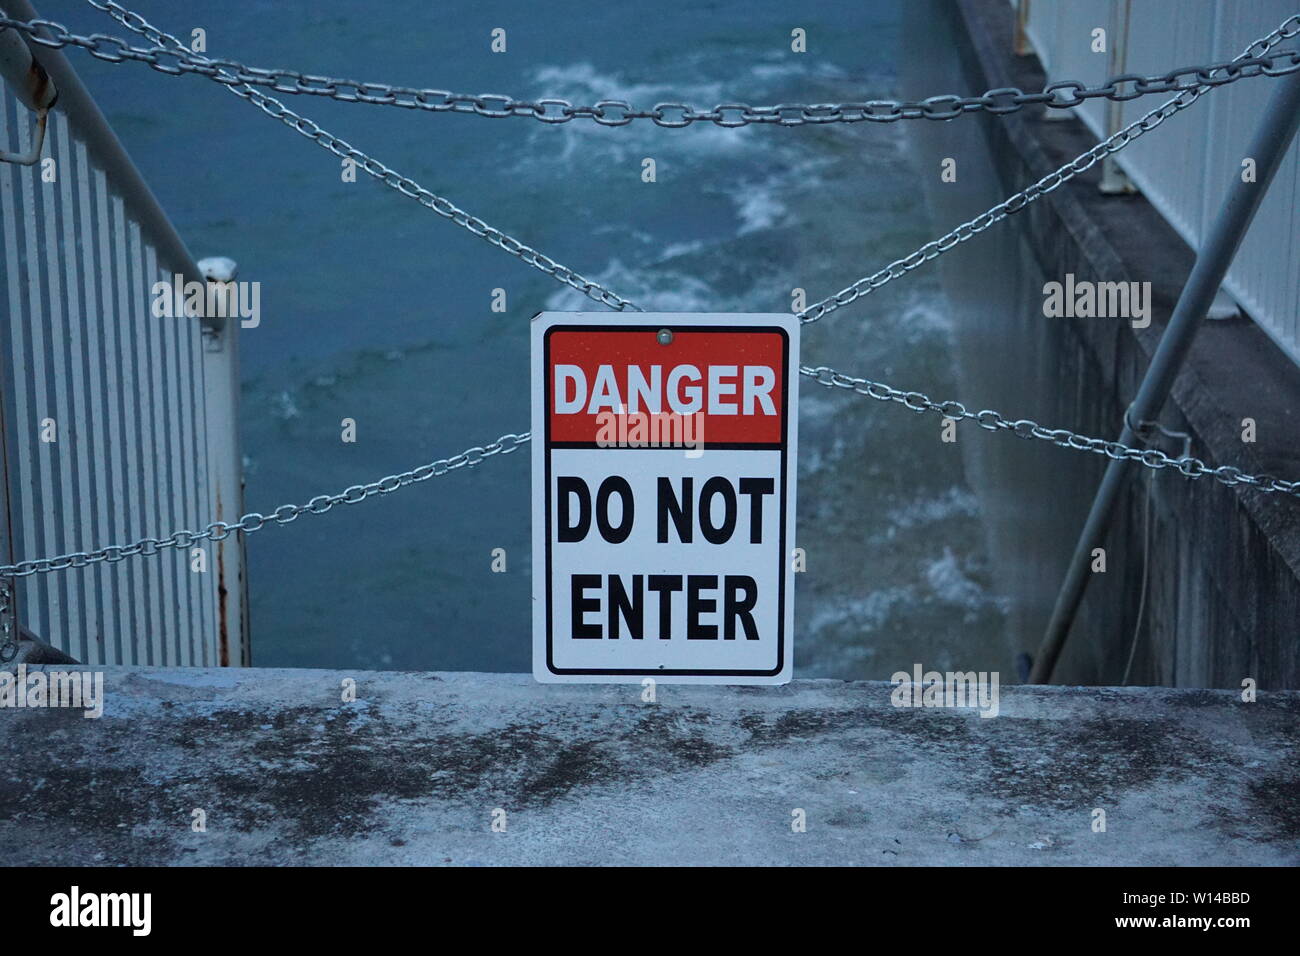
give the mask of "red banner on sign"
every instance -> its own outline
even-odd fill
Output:
[[[660,343],[657,329],[602,329],[557,327],[546,333],[546,396],[550,441],[623,445],[653,436],[652,445],[678,445],[675,436],[685,436],[687,444],[737,444],[778,446],[783,442],[785,409],[783,382],[788,337],[779,329],[712,328],[675,331],[669,344]]]

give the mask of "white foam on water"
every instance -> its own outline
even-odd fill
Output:
[[[698,160],[753,149],[744,136],[707,122],[697,123],[686,129],[663,129],[650,120],[636,120],[622,127],[609,127],[587,119],[576,119],[564,124],[540,124],[528,134],[529,149],[522,151],[513,170],[518,174],[536,178],[538,163],[580,163],[589,168],[651,156],[659,159],[683,157]],[[683,80],[674,76],[674,82],[632,82],[615,74],[602,72],[589,63],[539,66],[531,75],[535,88],[546,91],[540,96],[564,99],[576,104],[590,105],[603,99],[626,101],[636,110],[647,110],[662,102],[685,103],[699,109],[710,108],[723,99],[722,85],[716,82]],[[562,147],[557,154],[554,147],[556,134],[561,137]]]
[[[621,259],[613,259],[603,270],[588,277],[634,302],[647,311],[678,312],[700,312],[725,311],[720,305],[721,298],[708,283],[678,270],[664,270],[624,263]],[[592,300],[574,288],[565,287],[557,290],[546,299],[545,311],[590,311]]]
[[[648,109],[660,102],[688,102],[699,109],[725,99],[723,84],[715,81],[692,80],[688,75],[679,72],[671,74],[671,79],[653,82],[632,81],[613,73],[602,72],[589,62],[542,65],[533,70],[530,79],[541,96],[567,99],[588,104],[604,99],[626,101],[639,110]]]
[[[755,78],[770,81],[781,81],[793,79],[817,79],[829,81],[846,81],[850,75],[841,67],[823,60],[813,60],[807,63],[802,59],[796,60],[781,54],[769,54],[769,61],[758,63],[752,67],[750,75]]]
[[[751,188],[745,188],[732,193],[737,215],[741,223],[738,235],[744,235],[765,230],[782,223],[788,208],[777,196],[774,191]]]
[[[285,389],[277,393],[271,400],[271,415],[283,421],[288,421],[302,417],[294,395],[289,390]]]
[[[788,93],[791,86],[804,90],[799,102],[869,99],[881,94],[864,92],[874,84],[850,83],[849,73],[831,63],[774,53],[739,76],[721,80],[705,76],[717,67],[709,53],[694,53],[680,57],[660,80],[631,79],[619,73],[603,71],[589,62],[541,65],[532,70],[528,81],[537,96],[590,105],[602,100],[626,101],[634,110],[648,110],[662,103],[685,104],[702,111],[727,102],[771,106],[792,98]],[[811,153],[812,146],[768,128],[723,128],[705,120],[684,129],[665,129],[644,118],[614,129],[584,118],[534,129],[529,136],[529,147],[515,162],[515,172],[535,176],[538,162],[595,164],[620,163],[645,156],[699,162],[751,154],[769,161],[776,152],[787,152],[792,145],[801,153]],[[558,153],[554,147],[557,130],[563,141]],[[895,143],[885,148],[900,151],[902,145]]]
[[[940,495],[921,498],[901,508],[892,509],[885,517],[892,528],[899,530],[938,523],[957,517],[973,517],[979,514],[979,505],[976,496],[964,487],[953,486]]]
[[[787,156],[791,149],[776,147],[778,171],[763,178],[742,180],[725,192],[734,204],[740,224],[739,236],[787,223],[790,202],[798,191],[821,183],[821,173],[833,164],[828,158],[811,155]]]
[[[840,629],[848,624],[864,634],[877,630],[892,617],[897,608],[914,605],[917,599],[916,589],[910,586],[880,588],[862,596],[848,596],[823,599],[807,624],[810,632],[814,635],[831,628]]]
[[[902,315],[902,326],[915,334],[932,334],[937,332],[947,335],[953,331],[953,324],[949,309],[940,306],[947,306],[947,301],[935,279],[927,281],[919,281],[910,290]]]
[[[799,409],[801,421],[801,428],[814,427],[831,423],[843,412],[842,405],[838,404],[840,397],[833,393],[838,390],[821,386],[806,378],[802,384],[799,401]]]
[[[942,601],[970,611],[977,611],[991,606],[1000,610],[1005,610],[1005,599],[993,594],[969,577],[961,565],[961,561],[951,548],[945,545],[942,556],[927,563],[924,569],[924,577],[935,597]]]
[[[697,239],[683,242],[671,243],[664,247],[659,261],[663,261],[684,256],[694,256],[705,250],[709,245],[703,240]]]

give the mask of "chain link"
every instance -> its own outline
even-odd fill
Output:
[[[632,304],[603,286],[461,209],[449,200],[434,193],[300,115],[250,86],[219,80],[232,93],[251,102],[268,115],[341,158],[350,159],[369,175],[536,269],[579,291],[588,297],[618,311],[637,310]],[[166,47],[197,62],[212,63],[205,57],[191,53],[178,38],[155,27],[137,13],[126,10],[116,3],[87,0],[92,6],[107,13],[123,25],[161,47]],[[38,27],[67,30],[48,21],[31,21]],[[51,45],[59,44],[36,37],[36,41]],[[124,41],[116,40],[116,44],[124,50]],[[122,59],[131,57],[122,52]]]
[[[103,562],[111,564],[137,555],[153,555],[170,548],[186,549],[203,540],[221,541],[236,533],[251,534],[270,524],[280,525],[289,524],[304,514],[321,515],[341,504],[350,505],[446,474],[464,467],[472,467],[491,457],[509,453],[531,440],[531,433],[504,435],[485,446],[473,446],[450,458],[437,460],[408,471],[362,485],[354,485],[335,495],[320,495],[303,504],[284,504],[269,514],[250,512],[233,523],[216,521],[197,531],[179,530],[164,538],[145,537],[127,545],[112,545],[92,551],[79,551],[53,557],[30,560],[0,567],[0,578],[18,578],[81,567]]]
[[[268,515],[251,511],[232,524],[216,520],[199,531],[179,530],[164,538],[145,537],[127,545],[116,545],[0,566],[0,578],[18,578],[155,554],[170,548],[187,548],[202,540],[220,541],[236,533],[251,534],[270,524],[288,524],[304,514],[325,514],[339,504],[356,504],[513,450],[532,439],[529,433],[504,435],[488,445],[469,448],[459,454],[332,495],[320,495],[302,505],[284,504]],[[1190,479],[1207,475],[1228,486],[1240,485],[1300,497],[1300,481],[1290,482],[1267,475],[1249,475],[1232,466],[1212,467],[1194,457],[1171,458],[1159,449],[1138,448],[1087,436],[1065,429],[1049,429],[1029,419],[1012,420],[993,410],[971,412],[957,401],[936,402],[919,391],[905,391],[825,367],[800,366],[799,372],[826,387],[838,387],[881,401],[899,403],[918,413],[932,412],[954,420],[970,420],[991,431],[1009,431],[1021,438],[1046,440],[1063,447],[1100,454],[1115,460],[1131,460],[1156,471],[1171,466]],[[905,273],[977,233],[1095,163],[1097,159],[1124,146],[1142,132],[1149,131],[1223,81],[1198,71],[1198,86],[1182,93],[1055,173],[942,238],[798,315],[808,323]],[[366,160],[368,173],[556,278],[617,309],[641,309],[465,213],[268,97],[243,84],[243,89],[222,81],[229,89],[336,154]],[[156,44],[186,50],[179,39],[152,26],[144,18],[108,0],[86,0]],[[1277,43],[1300,32],[1300,15],[1295,15],[1267,36],[1256,41],[1233,63],[1260,58]],[[0,581],[0,616],[8,607],[9,585]],[[47,21],[31,21],[26,27],[63,29]],[[97,35],[89,39],[107,40],[122,47],[122,41]],[[1139,77],[1119,77],[1110,82],[1116,84]],[[0,16],[0,25],[17,25]],[[1042,189],[1055,176],[1059,180]]]
[[[19,648],[18,642],[14,634],[13,609],[13,598],[12,583],[6,578],[0,578],[0,664],[11,662],[17,655]]]
[[[937,95],[916,102],[888,99],[830,104],[785,103],[761,106],[725,102],[706,110],[680,103],[660,103],[649,109],[637,109],[624,100],[605,99],[586,106],[558,98],[523,100],[500,94],[467,94],[302,73],[294,70],[252,67],[235,60],[199,56],[183,45],[169,45],[169,36],[112,0],[86,1],[157,45],[153,48],[133,47],[120,38],[99,34],[81,36],[50,20],[22,22],[0,15],[0,24],[26,31],[37,43],[53,47],[76,46],[107,62],[139,61],[166,75],[197,74],[229,86],[244,85],[262,86],[280,94],[317,96],[344,102],[387,106],[438,113],[449,112],[492,118],[523,117],[554,125],[585,118],[604,126],[624,126],[636,120],[649,120],[664,128],[682,128],[705,121],[727,129],[759,124],[789,126],[868,122],[885,123],[918,119],[945,121],[978,110],[1001,116],[1036,104],[1055,109],[1075,108],[1095,97],[1122,102],[1143,96],[1193,89],[1202,84],[1219,85],[1259,75],[1279,76],[1300,69],[1300,50],[1183,68],[1152,75],[1122,74],[1092,88],[1078,81],[1058,81],[1031,93],[1012,87],[993,89],[977,96]],[[35,27],[44,27],[52,36],[38,36]]]
[[[1045,440],[1062,447],[1099,454],[1115,460],[1132,460],[1154,470],[1172,467],[1188,478],[1208,476],[1228,486],[1244,484],[1264,492],[1274,492],[1300,497],[1300,481],[1287,481],[1267,475],[1249,475],[1232,466],[1211,467],[1203,461],[1188,454],[1174,459],[1158,449],[1133,447],[1118,442],[1089,437],[1066,429],[1050,429],[1028,419],[1011,420],[994,410],[970,411],[961,403],[954,401],[936,402],[917,390],[906,392],[878,382],[850,376],[825,366],[817,367],[801,366],[799,372],[824,386],[845,389],[877,400],[898,403],[918,413],[935,413],[955,421],[970,420],[990,431],[1009,431],[1021,438]]]
[[[320,127],[313,121],[294,112],[275,99],[246,86],[227,86],[234,94],[248,100],[269,116],[282,122],[290,128],[339,157],[351,159],[369,175],[447,219],[545,274],[579,291],[584,295],[617,311],[640,311],[635,305],[605,287],[459,208],[449,200],[433,193],[410,178],[398,173],[381,162]]]
[[[1211,89],[1250,75],[1280,75],[1300,69],[1300,51],[1287,51],[1269,59],[1266,55],[1281,41],[1300,35],[1300,14],[1293,14],[1267,35],[1254,41],[1234,59],[1220,65],[1173,70],[1163,78],[1176,78],[1180,93],[1046,176],[971,220],[796,314],[802,323],[808,324],[875,291],[1008,217],[1087,170],[1107,156],[1115,153],[1195,102]],[[258,106],[262,111],[339,156],[353,158],[369,174],[559,280],[620,311],[641,311],[637,306],[462,211],[360,151],[246,84],[227,88]],[[217,62],[191,53],[179,38],[158,29],[139,15],[110,0],[86,0],[91,6],[107,13],[123,25],[161,47],[205,63]],[[1120,100],[1133,99],[1133,92],[1121,89],[1126,83],[1145,84],[1147,92],[1158,92],[1156,80],[1129,74],[1110,79],[1104,87],[1114,90]],[[1085,88],[1076,81],[1063,81],[1044,88],[1053,95],[1070,88],[1077,98]],[[1265,67],[1273,59],[1290,61],[1284,68]],[[1196,85],[1182,86],[1181,77],[1195,76]],[[984,97],[994,97],[1008,91],[992,90]],[[660,104],[686,110],[683,104]],[[669,125],[687,125],[679,121]]]
[[[801,322],[810,323],[869,294],[982,232],[1089,169],[1103,158],[1119,151],[1172,116],[1193,104],[1207,92],[1229,80],[1197,72],[1199,85],[1183,91],[1053,172],[971,220],[960,225],[940,238],[926,243],[913,252],[798,313]],[[1256,61],[1278,43],[1300,34],[1300,13],[1290,17],[1269,34],[1253,42],[1227,66]]]

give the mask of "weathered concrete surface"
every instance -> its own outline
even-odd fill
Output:
[[[806,681],[775,689],[659,687],[656,704],[641,703],[641,687],[543,687],[516,675],[118,668],[105,670],[106,712],[98,721],[69,710],[0,710],[0,858],[11,864],[1234,864],[1300,863],[1300,804],[1297,800],[1300,693],[1265,694],[1252,705],[1227,692],[1154,689],[1002,688],[1000,716],[986,720],[970,710],[895,709],[888,684]],[[341,703],[341,685],[356,678],[358,701]],[[791,832],[793,809],[806,810],[807,832]],[[206,812],[207,833],[191,832],[192,810]],[[1092,833],[1092,811],[1106,810],[1107,832]],[[506,810],[506,832],[491,832],[493,809]]]

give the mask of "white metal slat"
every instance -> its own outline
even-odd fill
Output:
[[[165,397],[159,382],[163,357],[160,349],[158,320],[153,317],[151,288],[155,278],[155,264],[149,261],[148,251],[137,222],[132,220],[130,230],[134,321],[147,357],[142,392],[148,412],[143,427],[144,431],[145,535],[156,537],[166,533],[166,469],[158,438],[165,414]],[[174,582],[165,552],[144,558],[156,575],[157,590],[149,595],[157,613],[154,626],[161,649],[161,663],[168,666],[178,663],[173,644],[176,638],[174,622]]]
[[[9,385],[13,398],[10,408],[14,423],[28,418],[27,403],[28,384],[21,376],[21,357],[24,353],[25,331],[21,317],[24,313],[24,284],[21,280],[20,247],[22,236],[20,229],[20,195],[24,188],[22,169],[12,164],[0,164],[0,208],[3,212],[4,248],[10,319],[2,331],[8,338]],[[8,433],[15,453],[11,465],[13,471],[10,486],[11,514],[20,519],[11,526],[16,538],[13,544],[16,556],[30,552],[35,536],[33,515],[27,506],[30,493],[25,480],[18,480],[18,475],[27,475],[21,464],[29,459],[31,448],[14,426]],[[5,89],[0,89],[0,139],[10,151],[22,151],[25,145],[17,119],[21,108]],[[26,614],[28,602],[39,593],[34,581],[16,584],[24,621],[33,620]]]
[[[4,168],[7,301],[14,319],[6,330],[14,366],[12,378],[15,458],[13,499],[19,521],[15,557],[79,550],[91,544],[123,542],[184,527],[202,527],[212,516],[213,504],[206,474],[206,451],[202,341],[196,320],[149,320],[151,280],[166,279],[139,227],[62,117],[55,115],[48,130],[48,157],[57,161],[55,182],[39,183],[39,169]],[[86,662],[191,663],[215,662],[215,577],[190,572],[188,551],[24,579],[24,623]],[[8,148],[25,149],[28,136],[19,106],[6,95],[1,106]],[[56,419],[57,442],[40,443],[40,419]]]
[[[1231,109],[1238,92],[1230,87],[1207,96],[1201,101],[1207,115],[1206,120],[1212,129],[1223,130],[1225,122],[1232,122],[1236,115]],[[1223,161],[1234,144],[1230,143],[1227,136],[1204,137],[1202,152],[1207,176],[1214,176],[1214,171],[1222,168]],[[1214,3],[1212,11],[1213,23],[1209,38],[1204,47],[1204,54],[1208,60],[1224,56],[1233,56],[1238,51],[1226,49],[1229,45],[1221,35],[1223,3]],[[1201,190],[1198,236],[1204,233],[1221,197],[1211,195],[1211,189]]]
[[[16,316],[15,327],[26,331],[15,352],[16,378],[22,397],[16,403],[15,432],[20,451],[20,463],[25,509],[26,548],[54,553],[53,522],[37,520],[53,503],[48,457],[43,450],[36,430],[48,406],[44,386],[48,379],[44,372],[44,336],[45,312],[42,302],[40,258],[41,238],[33,169],[26,167],[18,171],[23,198],[24,245],[30,265],[26,270],[26,308]],[[38,633],[62,648],[61,598],[57,581],[39,580],[28,583],[29,600],[36,599],[31,620]],[[29,145],[26,124],[19,123],[19,138],[24,150]]]
[[[158,366],[153,360],[152,333],[139,226],[134,220],[128,220],[127,228],[129,245],[127,290],[128,314],[135,340],[138,425],[136,439],[138,443],[139,514],[140,537],[156,536],[159,525],[157,474],[158,451],[154,424],[156,403],[160,390],[154,380]],[[148,603],[150,623],[148,637],[152,651],[151,664],[162,665],[172,663],[166,644],[167,636],[163,604],[163,592],[167,582],[166,569],[155,557],[141,557],[146,587],[140,598]]]
[[[3,239],[5,287],[10,320],[0,325],[0,386],[7,391],[14,376],[7,366],[13,361],[14,347],[10,339],[12,327],[15,323],[12,317],[19,315],[18,290],[18,257],[16,223],[16,209],[14,164],[0,163],[0,235]],[[11,133],[15,125],[10,118],[10,97],[4,88],[0,86],[0,149],[15,151],[18,147]],[[0,407],[11,402],[6,397],[0,401]],[[15,542],[9,541],[10,547],[15,548]]]
[[[188,450],[193,447],[194,429],[194,410],[192,404],[190,364],[192,360],[190,327],[198,323],[179,316],[168,323],[173,332],[174,387],[169,399],[176,413],[172,456],[179,475],[176,519],[181,526],[193,530],[200,527],[194,455]],[[204,643],[207,637],[202,624],[202,574],[193,570],[189,548],[181,551],[181,572],[185,585],[183,592],[185,619],[189,632],[190,662],[198,666],[204,662]],[[159,272],[160,280],[170,282],[170,276]]]
[[[146,242],[143,250],[150,307],[146,314],[153,338],[151,350],[155,357],[155,381],[161,380],[161,386],[157,388],[155,404],[156,422],[155,435],[159,449],[154,466],[159,487],[158,511],[159,517],[153,535],[161,538],[179,527],[175,507],[176,497],[181,491],[176,473],[173,442],[176,410],[172,387],[173,347],[171,341],[171,320],[153,315],[154,292],[153,287],[159,280],[156,251]],[[164,564],[164,572],[170,567],[170,582],[164,593],[164,619],[167,623],[165,639],[174,663],[184,666],[191,662],[186,648],[189,635],[184,623],[184,571],[178,564],[178,550],[162,551],[158,557]]]
[[[60,261],[63,267],[63,340],[53,351],[62,385],[59,406],[60,420],[58,433],[63,486],[62,551],[67,552],[90,546],[83,538],[90,511],[87,441],[85,350],[82,338],[83,315],[81,306],[78,243],[79,230],[72,188],[74,165],[66,119],[57,114],[51,117],[51,128],[47,134],[55,164],[56,184],[47,184],[47,190],[57,190],[60,227]],[[71,571],[69,575],[69,643],[80,635],[78,659],[87,664],[104,663],[102,636],[91,578],[82,571]]]
[[[38,167],[33,167],[42,213],[46,293],[41,361],[43,370],[36,380],[45,384],[45,406],[37,411],[41,420],[54,419],[53,441],[46,441],[41,434],[38,448],[45,466],[42,471],[42,485],[46,500],[44,509],[45,539],[52,553],[64,553],[71,549],[68,538],[75,515],[75,495],[69,437],[70,418],[66,330],[68,319],[68,305],[62,268],[61,237],[65,226],[57,183],[48,183],[37,173]],[[60,590],[59,622],[52,620],[49,640],[80,660],[88,660],[83,631],[76,624],[80,616],[80,582],[74,575],[64,574],[52,585]],[[57,161],[57,137],[47,136],[46,148]]]
[[[192,373],[189,385],[189,399],[187,406],[193,420],[192,432],[193,442],[187,453],[192,454],[197,466],[193,497],[195,512],[195,527],[205,526],[215,518],[216,508],[208,466],[209,437],[207,430],[206,397],[206,364],[203,360],[204,336],[197,321],[188,321],[185,325],[188,338],[189,369]],[[221,598],[218,590],[214,548],[211,542],[204,542],[202,546],[206,554],[206,570],[201,576],[202,604],[203,666],[213,666],[219,663],[218,650],[218,619],[217,603]]]
[[[1168,163],[1184,165],[1189,161],[1189,149],[1200,151],[1200,143],[1189,141],[1191,116],[1209,107],[1203,98],[1199,103],[1162,124],[1159,130],[1139,139],[1116,156],[1117,163],[1144,194],[1150,197],[1154,185],[1148,170]],[[1165,11],[1154,5],[1134,3],[1130,9],[1127,65],[1129,71],[1139,73],[1169,70],[1175,63],[1179,50]],[[1158,207],[1175,228],[1184,231],[1194,229],[1199,219],[1199,197],[1188,198],[1181,195]],[[1170,97],[1164,94],[1134,100],[1134,119],[1150,111]],[[1102,130],[1095,127],[1094,132],[1100,135]]]
[[[154,443],[156,451],[154,469],[158,492],[156,509],[158,517],[152,533],[155,537],[165,537],[181,526],[178,519],[177,496],[183,493],[177,473],[173,449],[176,411],[172,388],[173,368],[172,320],[152,315],[152,286],[159,280],[155,249],[146,242],[143,247],[146,280],[142,287],[146,294],[145,321],[149,324],[154,368]],[[165,584],[162,598],[165,627],[164,640],[171,664],[187,666],[192,662],[187,646],[191,636],[185,622],[185,573],[178,549],[163,549],[158,556]]]
[[[138,405],[140,386],[138,379],[135,321],[129,298],[130,293],[127,263],[127,225],[122,197],[110,194],[113,228],[110,248],[114,259],[113,283],[119,348],[118,352],[122,408],[122,429],[121,436],[123,495],[118,504],[125,528],[124,540],[135,540],[145,535],[141,475],[144,464],[141,453],[140,411]],[[132,619],[133,662],[138,665],[158,663],[157,658],[151,654],[151,634],[153,623],[147,601],[152,583],[148,562],[133,560],[122,562],[130,579],[130,587],[119,596],[129,606]]]
[[[158,386],[156,430],[158,453],[156,467],[160,485],[158,538],[170,534],[182,526],[184,486],[179,471],[179,455],[178,396],[175,389],[176,369],[175,319],[155,316],[151,307],[146,319],[154,331],[155,377]],[[168,643],[172,648],[173,662],[188,667],[193,661],[191,642],[193,638],[186,616],[188,576],[181,549],[167,549],[158,556],[170,574],[169,586],[164,596],[167,606],[164,618],[169,626]],[[146,243],[144,251],[150,305],[155,299],[151,288],[160,280],[155,249]]]
[[[179,317],[176,321],[177,393],[176,401],[180,426],[178,454],[184,491],[179,520],[189,529],[202,528],[210,519],[206,517],[206,503],[199,495],[197,476],[197,461],[192,452],[195,440],[195,411],[191,391],[194,374],[191,336],[199,323]],[[195,666],[204,665],[206,644],[210,637],[204,625],[203,606],[207,577],[206,572],[193,571],[191,549],[184,549],[181,567],[187,583],[187,621],[193,637],[192,659]]]
[[[190,337],[198,325],[198,321],[178,316],[168,322],[173,335],[174,393],[170,400],[175,411],[174,446],[173,461],[177,467],[177,482],[175,486],[177,523],[183,527],[193,529],[202,527],[212,519],[203,518],[204,507],[199,504],[195,474],[198,463],[194,454],[194,408],[191,390],[194,373]],[[203,629],[203,603],[204,571],[194,571],[189,548],[179,550],[179,571],[185,584],[183,591],[186,626],[190,632],[190,662],[197,667],[204,659],[203,646],[207,636]]]
[[[1118,163],[1153,205],[1194,249],[1218,210],[1232,177],[1240,174],[1241,151],[1250,138],[1275,85],[1270,78],[1254,78],[1214,90],[1190,108],[1115,156]],[[1300,268],[1295,235],[1300,226],[1297,181],[1300,176],[1300,151],[1293,147],[1225,279],[1225,287],[1293,360],[1300,362]],[[1254,0],[1250,3],[1204,0],[1175,3],[1135,0],[1130,4],[1127,72],[1162,73],[1170,69],[1235,56],[1254,38],[1267,32],[1294,12],[1292,0]],[[1076,56],[1087,20],[1102,20],[1114,0],[1074,0],[1070,3],[1035,1],[1030,8],[1029,34],[1051,80],[1072,79],[1095,80]],[[1124,115],[1130,122],[1165,98],[1149,97],[1128,104]],[[1106,134],[1101,112],[1088,108],[1078,111],[1099,139]]]
[[[93,169],[99,286],[99,308],[105,389],[102,400],[106,416],[103,426],[107,432],[107,481],[104,488],[108,524],[107,541],[126,542],[130,532],[127,504],[126,458],[123,417],[123,357],[120,316],[116,299],[116,284],[113,279],[113,244],[116,238],[115,208],[103,170]],[[138,663],[135,622],[136,616],[135,602],[131,600],[134,571],[127,561],[105,566],[113,597],[121,659],[125,663]]]
[[[179,527],[201,527],[213,518],[215,489],[226,484],[233,457],[213,461],[225,469],[218,478],[204,474],[208,449],[206,359],[195,322],[181,319],[150,323],[148,292],[162,256],[168,268],[199,278],[190,255],[61,53],[47,50],[45,63],[63,95],[49,123],[46,157],[60,164],[54,184],[40,183],[38,170],[4,168],[7,291],[13,321],[0,330],[13,371],[5,376],[12,460],[10,497],[20,526],[14,530],[14,558],[28,558],[168,533]],[[162,554],[33,576],[20,582],[24,622],[86,661],[118,659],[135,663],[216,661],[216,575],[189,574],[187,553],[164,550]],[[32,117],[0,86],[0,135],[14,151],[27,147]],[[57,443],[39,442],[40,418],[56,419]],[[230,604],[237,612],[243,595],[231,593]]]
[[[1217,96],[1218,91],[1213,91],[1203,98],[1178,127],[1188,138],[1189,154],[1199,158],[1200,178],[1208,186],[1216,186],[1224,179],[1217,172],[1221,155],[1229,145],[1222,136],[1204,135],[1207,129],[1222,130],[1224,100]],[[1178,44],[1174,64],[1211,62],[1215,55],[1215,29],[1218,4],[1202,0],[1198,5],[1196,18],[1180,17],[1177,21]],[[1212,189],[1202,189],[1199,196],[1180,189],[1179,194],[1186,195],[1190,210],[1195,210],[1195,231],[1198,236],[1205,235],[1226,191],[1226,182],[1213,205],[1207,202]],[[1236,55],[1237,50],[1225,51],[1226,56]]]
[[[1289,318],[1289,322],[1278,323],[1277,331],[1288,342],[1297,343],[1296,353],[1300,355],[1300,235],[1300,208],[1300,154],[1300,146],[1292,144],[1292,157],[1289,161],[1291,194],[1291,200],[1288,205],[1290,216],[1286,258],[1287,267],[1284,288],[1288,291],[1278,314]],[[1279,180],[1285,173],[1285,169],[1279,173]]]
[[[64,159],[59,150],[59,120],[52,116],[45,140],[45,151],[55,162],[55,182],[45,182],[45,176],[39,177],[45,216],[45,265],[47,269],[49,354],[49,379],[53,392],[52,417],[55,421],[55,441],[43,443],[48,447],[53,490],[60,509],[53,513],[56,547],[60,554],[81,548],[81,542],[77,541],[78,513],[75,438],[73,423],[74,390],[69,332],[72,316],[68,285],[68,264],[65,259],[69,235],[75,229],[59,183],[64,171]],[[81,574],[63,574],[60,583],[64,593],[64,628],[59,644],[82,663],[99,663],[87,639],[85,621],[86,613]]]
[[[1230,268],[1224,285],[1261,327],[1295,358],[1300,358],[1300,341],[1289,329],[1296,305],[1294,280],[1288,277],[1294,263],[1290,253],[1297,225],[1294,188],[1295,174],[1300,165],[1300,151],[1293,143]],[[1206,138],[1217,146],[1205,191],[1207,224],[1223,198],[1230,182],[1240,176],[1244,150],[1275,88],[1276,81],[1261,77],[1235,84],[1223,90],[1210,128],[1215,134]],[[1264,3],[1239,9],[1237,19],[1224,15],[1225,29],[1215,45],[1216,52],[1235,54],[1246,37],[1255,34],[1257,24],[1278,22],[1292,11],[1291,3]]]
[[[107,472],[110,455],[107,439],[108,419],[104,382],[105,368],[104,338],[105,324],[99,297],[97,254],[102,225],[94,218],[91,192],[92,178],[85,145],[74,139],[78,199],[81,227],[80,245],[82,258],[84,343],[87,371],[87,419],[86,445],[94,473],[87,475],[86,492],[90,518],[82,532],[96,543],[110,540],[111,531],[108,521],[108,504],[109,478]],[[104,663],[113,666],[123,661],[119,643],[121,635],[116,616],[111,567],[101,563],[88,570],[97,594],[99,632],[102,636]]]

